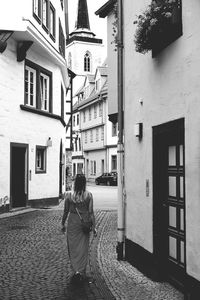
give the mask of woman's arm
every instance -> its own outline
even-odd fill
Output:
[[[93,232],[96,236],[97,233],[96,229],[95,225],[96,225],[94,213],[93,206],[93,196],[91,192],[90,194],[89,209],[89,211],[91,218],[93,226],[92,225]]]
[[[62,222],[61,223],[62,227],[61,229],[64,233],[66,229],[65,227],[65,223],[69,212],[69,196],[67,193],[67,196],[65,196],[64,210],[62,218]]]

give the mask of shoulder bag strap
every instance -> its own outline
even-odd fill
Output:
[[[77,207],[75,207],[77,213],[81,221],[83,221],[83,218],[81,216]]]

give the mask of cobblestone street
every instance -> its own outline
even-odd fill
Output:
[[[78,289],[73,287],[70,283],[71,272],[69,260],[67,251],[66,238],[60,231],[60,226],[62,214],[62,209],[41,209],[7,218],[0,219],[0,253],[1,257],[0,266],[0,300],[45,299],[61,299],[82,300],[89,299],[93,300],[126,299],[154,300],[159,299],[179,300],[183,299],[183,295],[166,283],[161,283],[153,282],[144,276],[138,271],[126,262],[118,262],[116,259],[116,233],[117,211],[96,210],[96,214],[98,233],[98,238],[91,238],[91,243],[87,275],[93,278],[93,283],[86,283]]]

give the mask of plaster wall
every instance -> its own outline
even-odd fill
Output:
[[[124,82],[125,106],[125,179],[127,200],[126,217],[126,237],[149,251],[153,252],[153,243],[152,218],[153,214],[152,175],[152,127],[170,121],[181,118],[185,118],[185,165],[186,211],[186,262],[188,274],[200,280],[200,241],[199,237],[200,223],[200,167],[200,121],[199,117],[200,105],[199,97],[200,93],[200,60],[199,56],[200,46],[199,38],[200,14],[200,5],[198,0],[182,1],[183,25],[183,35],[160,53],[156,58],[152,58],[151,53],[143,55],[135,52],[133,39],[135,28],[133,24],[136,15],[140,14],[143,9],[150,1],[138,1],[126,0],[124,4],[125,24],[124,28],[125,48],[124,66],[126,73]],[[143,138],[140,142],[134,134],[134,123],[143,122]],[[147,178],[150,183],[150,195],[146,197],[145,184]]]

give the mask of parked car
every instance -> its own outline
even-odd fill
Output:
[[[95,179],[95,181],[96,185],[103,184],[105,184],[109,186],[112,185],[117,185],[117,172],[112,172],[108,173],[104,173],[100,176]]]

